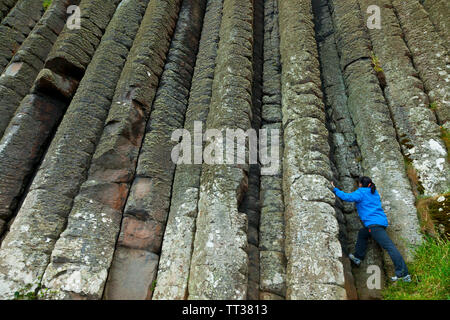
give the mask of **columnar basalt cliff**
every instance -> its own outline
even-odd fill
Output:
[[[449,115],[449,2],[444,0],[57,0],[0,0],[0,299],[14,299],[16,292],[36,291],[42,299],[246,299],[250,300],[319,299],[381,299],[380,290],[367,287],[368,265],[381,267],[381,284],[393,271],[391,259],[371,240],[366,258],[358,269],[349,260],[361,224],[354,205],[337,199],[332,192],[331,181],[347,193],[355,190],[358,176],[369,175],[377,185],[390,225],[388,233],[409,263],[414,248],[423,240],[415,199],[449,194],[450,170],[448,153]],[[230,131],[247,133],[246,144],[238,146],[239,138],[227,139]]]

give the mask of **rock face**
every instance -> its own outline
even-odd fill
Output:
[[[53,0],[48,9],[38,0],[0,0],[0,299],[13,299],[16,291],[39,289],[42,299],[273,299],[381,299],[380,290],[367,287],[368,267],[374,264],[382,269],[381,282],[392,273],[392,262],[376,243],[370,240],[367,255],[360,268],[352,267],[347,256],[353,250],[361,224],[354,205],[338,200],[331,191],[331,180],[347,193],[355,190],[357,177],[368,174],[377,185],[389,223],[388,233],[409,263],[414,247],[422,241],[414,197],[427,196],[443,200],[450,185],[448,149],[444,137],[449,131],[449,2],[442,0]],[[70,27],[67,9],[71,5],[79,6],[79,28]],[[372,5],[380,8],[380,28],[370,27]],[[231,129],[247,135],[243,145],[234,145],[241,140],[226,137]]]

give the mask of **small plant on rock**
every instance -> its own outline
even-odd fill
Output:
[[[45,0],[43,2],[43,6],[45,12],[47,9],[48,9],[52,2],[52,0]]]

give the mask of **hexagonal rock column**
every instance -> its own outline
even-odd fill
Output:
[[[37,75],[43,66],[48,54],[66,22],[67,15],[66,11],[68,6],[74,4],[79,4],[78,0],[54,0],[43,16],[36,25],[23,43],[6,68],[0,79],[0,137],[2,136],[11,119],[24,96],[28,93]]]
[[[352,193],[355,189],[355,178],[362,176],[360,161],[361,157],[354,130],[354,125],[347,104],[347,98],[344,81],[339,64],[339,56],[336,48],[334,30],[327,0],[322,0],[313,3],[316,22],[316,37],[318,41],[318,48],[321,67],[322,85],[324,92],[326,109],[328,116],[331,146],[331,152],[330,156],[336,172],[335,176],[341,190]],[[354,204],[343,202],[336,198],[336,210],[340,227],[340,240],[344,254],[343,258],[347,295],[349,299],[381,299],[380,290],[368,289],[366,283],[369,275],[366,271],[368,266],[374,264],[380,266],[384,265],[380,249],[373,240],[369,240],[366,257],[360,267],[352,267],[347,255],[354,250],[358,232],[362,225]]]
[[[184,0],[182,5],[164,70],[152,109],[150,117],[139,154],[135,176],[132,181],[128,198],[126,203],[116,250],[112,264],[105,294],[105,299],[150,299],[152,293],[164,231],[170,204],[171,190],[175,166],[171,158],[172,150],[178,142],[171,140],[172,133],[176,130],[182,128],[187,106],[202,24],[205,1],[193,0]]]
[[[124,37],[114,38],[125,32],[121,25],[124,13],[115,16],[107,33],[103,39],[103,45],[107,47],[101,51],[109,57],[114,49],[120,52],[113,61],[107,61],[100,56],[91,65],[90,75],[87,75],[82,86],[81,85],[59,127],[26,197],[11,227],[10,233],[6,236],[0,249],[0,297],[5,298],[13,296],[16,290],[29,283],[35,283],[44,272],[49,261],[51,252],[58,237],[64,228],[75,196],[78,192],[80,185],[85,178],[91,157],[103,126],[114,90],[116,79],[113,74],[121,71],[123,60],[119,54],[125,55],[128,51]],[[97,26],[87,19],[81,24],[90,25],[93,29],[86,29],[86,33],[98,32],[99,38],[95,37],[99,43],[102,34],[114,12],[119,1],[108,2],[87,0],[80,4],[85,6],[87,16],[89,11],[92,17],[96,11],[103,14],[102,20],[96,20]],[[70,33],[65,44],[73,49],[77,49],[76,43],[86,41],[82,34]],[[100,77],[106,81],[111,80],[109,84],[91,81]],[[63,48],[59,47],[54,53],[64,57]],[[121,41],[125,41],[125,45],[119,46]],[[70,64],[65,60],[59,64]],[[79,62],[66,58],[72,63]],[[96,47],[93,43],[92,54]],[[128,39],[130,46],[132,40]]]
[[[387,230],[390,236],[407,261],[412,261],[412,250],[410,249],[421,242],[417,213],[414,203],[414,198],[409,181],[405,173],[403,159],[388,108],[370,59],[370,42],[366,31],[357,0],[341,1],[335,0],[329,2],[335,29],[336,42],[340,57],[341,70],[343,70],[344,80],[348,96],[348,107],[355,126],[355,130],[362,157],[362,164],[363,174],[371,177],[376,184],[382,198],[383,208],[387,215],[390,226]],[[391,267],[393,262],[385,254],[385,263]]]
[[[441,132],[436,120],[434,113],[429,107],[428,97],[423,90],[423,84],[420,80],[410,58],[410,52],[401,36],[402,32],[395,13],[390,5],[390,0],[359,0],[362,13],[366,12],[366,8],[371,5],[377,5],[381,8],[382,24],[381,29],[369,29],[369,33],[373,47],[373,51],[378,59],[386,81],[385,96],[391,111],[394,123],[403,153],[411,162],[418,175],[419,182],[425,195],[436,195],[444,192],[450,188],[450,168],[447,161],[447,152],[444,142],[440,139]]]
[[[247,241],[247,221],[245,213],[238,212],[239,205],[247,189],[247,181],[248,165],[240,165],[228,163],[221,164],[219,159],[223,159],[223,145],[220,137],[215,136],[206,143],[205,154],[215,148],[215,164],[203,163],[195,238],[188,285],[189,299],[245,299],[247,295],[248,270]],[[226,129],[240,129],[245,131],[251,128],[252,93],[253,68],[252,64],[253,46],[253,0],[224,0],[223,18],[221,27],[216,69],[213,86],[211,103],[207,121],[207,129],[216,129],[224,136]],[[240,154],[238,158],[245,156]]]
[[[285,207],[286,235],[285,249],[287,261],[287,284],[286,299],[346,299],[343,266],[341,260],[342,252],[338,237],[339,228],[334,209],[334,196],[329,187],[332,176],[329,159],[328,131],[325,126],[325,115],[321,89],[320,73],[311,4],[309,0],[279,1],[281,46],[282,78],[282,104],[284,135],[283,188]]]
[[[51,97],[41,92],[35,87],[32,93],[22,100],[29,90],[38,73],[42,68],[47,55],[52,45],[65,23],[66,7],[75,1],[61,0],[53,3],[12,60],[5,73],[0,79],[0,127],[9,124],[10,117],[14,116],[0,143],[0,160],[2,164],[0,168],[0,218],[9,220],[15,209],[25,183],[26,176],[30,174],[31,169],[44,150],[43,146],[54,126],[60,119],[66,108],[68,103],[52,92]],[[67,94],[74,94],[78,85],[78,81],[74,80],[64,84]],[[0,135],[4,132],[0,128]]]
[[[260,299],[284,299],[286,288],[286,261],[284,253],[284,208],[282,186],[282,164],[280,158],[280,165],[278,173],[271,175],[262,175],[260,184],[261,188],[260,193],[261,210],[260,217],[259,233],[260,267]],[[262,115],[263,124],[262,129],[267,131],[268,150],[272,150],[271,130],[278,129],[282,138],[281,86],[281,67],[279,47],[280,41],[278,22],[278,0],[265,1],[264,42],[263,96]],[[283,155],[282,139],[280,138],[279,155]]]
[[[422,0],[420,2],[427,11],[429,15],[429,18],[442,39],[443,42],[447,49],[450,50],[450,35],[448,31],[450,28],[450,2],[446,0]]]
[[[159,263],[155,289],[152,299],[158,300],[162,299],[166,300],[187,299],[188,278],[196,225],[197,209],[202,165],[197,162],[193,164],[178,164],[175,171],[170,208],[164,235]],[[196,135],[202,134],[194,131],[194,122],[200,122],[204,129],[210,105],[219,38],[219,32],[221,24],[223,1],[208,0],[205,13],[200,41],[185,120],[184,128],[190,132],[192,148],[191,159],[194,160],[202,150],[203,144],[195,144],[193,140]]]
[[[16,4],[2,21],[0,27],[0,73],[3,73],[4,69],[17,51],[28,35],[32,30],[34,26],[39,20],[44,12],[43,0],[19,0]]]
[[[428,95],[433,104],[439,123],[444,126],[447,130],[450,130],[450,93],[448,82],[450,79],[448,50],[444,45],[444,43],[431,22],[427,13],[418,1],[413,1],[391,0],[393,7],[401,25],[406,43],[411,53],[414,64],[423,82]]]
[[[50,261],[43,278],[43,284],[58,293],[53,298],[62,299],[79,298],[100,299],[107,276],[107,271],[110,265],[120,222],[122,209],[127,195],[127,190],[125,184],[114,184],[108,185],[91,178],[96,172],[90,168],[88,179],[81,186],[80,191],[74,201],[73,207],[68,217],[68,225],[56,243]],[[130,49],[137,41],[133,42],[135,38],[140,39],[137,33],[148,4],[148,0],[127,0],[120,5],[103,38],[106,42],[101,44],[88,69],[87,73],[80,86],[79,92],[84,89],[83,84],[90,86],[96,85],[96,80],[102,73],[101,80],[110,82],[105,85],[110,89],[107,96],[94,98],[110,106],[110,101],[118,96],[122,96],[123,92],[114,92],[117,82],[122,80],[129,64],[124,67],[125,61]],[[95,92],[102,92],[98,85]],[[130,54],[127,61],[135,57]],[[107,112],[109,107],[102,106]],[[76,95],[73,101],[77,101]]]

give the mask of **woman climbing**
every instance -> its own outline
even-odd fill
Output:
[[[367,241],[370,235],[384,250],[387,251],[395,266],[395,276],[390,278],[393,281],[402,280],[405,282],[410,282],[411,278],[404,260],[397,248],[386,233],[386,229],[388,225],[387,217],[382,208],[380,196],[376,189],[375,185],[370,178],[365,176],[359,178],[359,188],[355,191],[351,193],[346,193],[336,188],[332,181],[333,191],[342,201],[355,202],[358,213],[363,223],[364,227],[359,230],[354,254],[349,254],[349,258],[355,265],[359,266],[364,258],[366,253]]]

